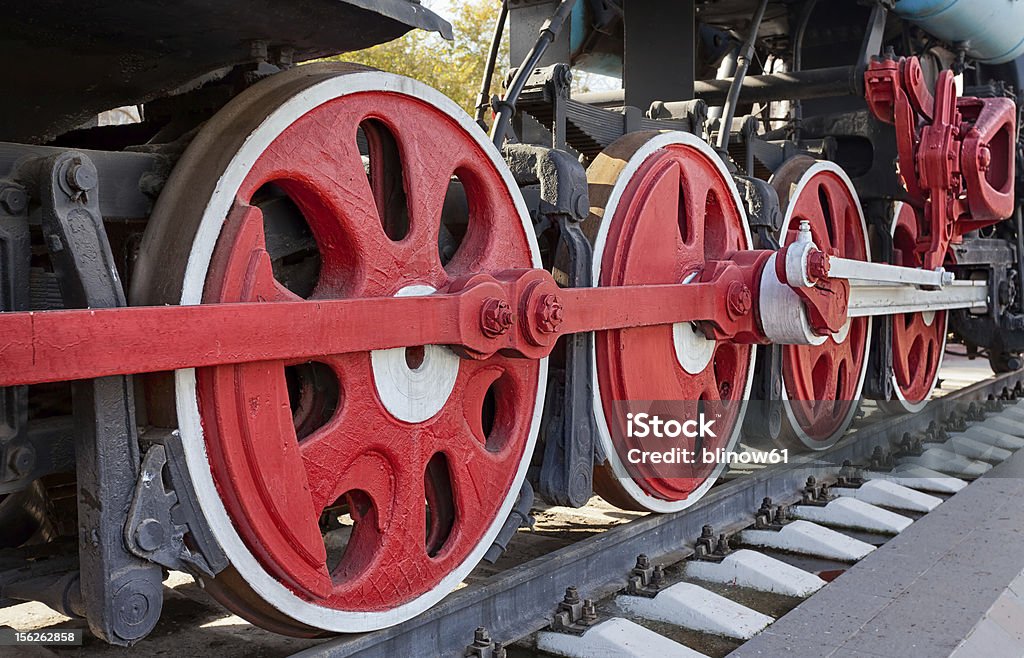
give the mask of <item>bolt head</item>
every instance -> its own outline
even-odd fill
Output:
[[[752,305],[752,295],[748,286],[735,280],[729,287],[727,298],[727,304],[730,314],[735,317],[747,315],[751,311]]]
[[[136,542],[141,549],[149,552],[157,550],[164,543],[165,537],[165,532],[163,526],[156,519],[148,518],[142,521],[136,530],[135,537]]]
[[[820,251],[813,251],[808,258],[808,275],[815,280],[819,280],[827,278],[830,270],[830,260],[828,255]]]
[[[94,189],[98,183],[98,173],[95,167],[91,163],[83,162],[73,162],[67,171],[66,176],[67,183],[73,191],[80,192],[88,192]]]
[[[499,336],[507,333],[514,323],[515,317],[508,303],[504,300],[488,298],[483,307],[481,317],[481,328],[484,334],[491,338],[495,338]]]
[[[0,190],[0,205],[2,205],[6,212],[12,215],[20,215],[26,210],[28,203],[27,195],[24,190],[17,187],[10,186]]]
[[[991,150],[986,146],[981,146],[978,151],[978,163],[981,171],[986,171],[990,168],[992,160]]]
[[[577,218],[582,219],[586,218],[589,214],[590,211],[588,198],[584,193],[579,193],[574,200],[574,210]]]
[[[537,313],[537,322],[539,330],[543,333],[556,333],[564,320],[564,308],[558,296],[554,294],[547,294],[542,297],[540,301]]]

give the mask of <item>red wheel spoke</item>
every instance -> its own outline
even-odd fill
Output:
[[[274,278],[271,259],[267,252],[262,212],[257,208],[243,204],[236,204],[230,212],[220,239],[224,248],[218,252],[221,261],[214,266],[230,272],[229,282],[223,282],[219,290],[207,292],[220,297],[219,301],[297,301],[301,299]]]
[[[850,254],[845,257],[852,257],[857,254],[851,254],[847,247],[847,232],[860,230],[855,212],[851,217],[851,205],[845,187],[836,180],[830,178],[820,185],[828,208],[824,208],[829,214],[833,228],[829,246],[841,254]]]
[[[293,563],[292,577],[314,590],[323,592],[328,582],[325,565],[326,554],[313,508],[292,420],[283,368],[280,363],[266,362],[219,368],[211,372],[205,383],[203,400],[234,398],[238,406],[215,406],[207,411],[208,430],[232,441],[221,455],[224,468],[233,480],[246,482],[253,495],[238,498],[236,502],[248,519],[247,535],[278,536],[304,561],[300,564]],[[274,544],[267,549],[269,560],[285,559],[287,555]],[[261,455],[274,455],[274,459],[262,460],[259,469],[250,466]]]
[[[709,198],[715,179],[707,177],[699,171],[690,171],[683,167],[682,181],[683,187],[683,209],[687,231],[685,238],[685,252],[683,260],[684,267],[688,268],[697,262],[716,257],[722,258],[728,252],[714,253],[706,253],[706,240],[708,231],[722,231],[722,227],[710,227],[707,215]]]
[[[633,230],[628,238],[632,248],[644,252],[647,265],[646,272],[654,277],[649,283],[666,283],[681,280],[685,263],[692,258],[690,246],[685,244],[681,235],[681,215],[685,209],[681,207],[681,184],[679,163],[670,162],[659,169],[651,183],[635,200],[639,217],[638,222],[643,224],[643,230]],[[643,276],[643,271],[630,272],[630,276]],[[669,279],[665,279],[665,272],[671,273]]]

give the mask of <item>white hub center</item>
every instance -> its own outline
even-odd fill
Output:
[[[673,342],[676,358],[682,368],[689,374],[698,374],[704,371],[710,363],[714,355],[716,342],[709,339],[691,322],[673,323]],[[686,277],[682,283],[689,283],[698,275],[694,273]]]
[[[422,422],[434,416],[444,407],[454,388],[459,372],[460,358],[445,346],[426,345],[421,348],[399,348],[371,351],[371,360],[374,382],[378,397],[387,411],[397,419],[412,423]],[[427,296],[437,291],[433,288],[425,285],[412,285],[398,291],[395,297],[416,296]]]

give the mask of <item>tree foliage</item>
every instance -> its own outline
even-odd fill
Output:
[[[494,26],[501,4],[499,0],[470,0],[451,4],[446,16],[453,24],[454,40],[450,43],[436,34],[415,30],[396,40],[364,50],[337,56],[329,59],[360,63],[380,69],[414,78],[437,89],[454,100],[468,112],[473,113]],[[495,79],[492,83],[492,93],[498,93],[500,80],[508,59],[507,36],[499,57]]]

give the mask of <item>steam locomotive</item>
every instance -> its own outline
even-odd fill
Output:
[[[580,507],[596,493],[627,510],[682,511],[710,489],[724,465],[673,468],[626,459],[635,442],[619,430],[624,411],[671,401],[716,417],[716,435],[701,438],[711,452],[751,444],[821,452],[842,439],[866,397],[893,414],[918,411],[930,397],[950,337],[1001,372],[1019,369],[1024,343],[1019,122],[1024,3],[1001,0],[507,0],[501,7],[475,119],[422,82],[356,65],[305,62],[386,42],[417,28],[451,37],[451,26],[414,0],[332,0],[70,3],[43,0],[7,7],[0,49],[8,65],[0,129],[0,602],[40,601],[87,622],[97,637],[124,646],[146,637],[160,617],[164,570],[187,570],[227,608],[270,630],[298,636],[367,631],[404,622],[441,600],[483,559],[497,559],[538,498]],[[490,85],[503,37],[510,40],[510,74],[502,90]],[[583,92],[572,84],[581,71],[613,77],[618,88]],[[104,111],[138,107],[139,121],[103,126]]]

